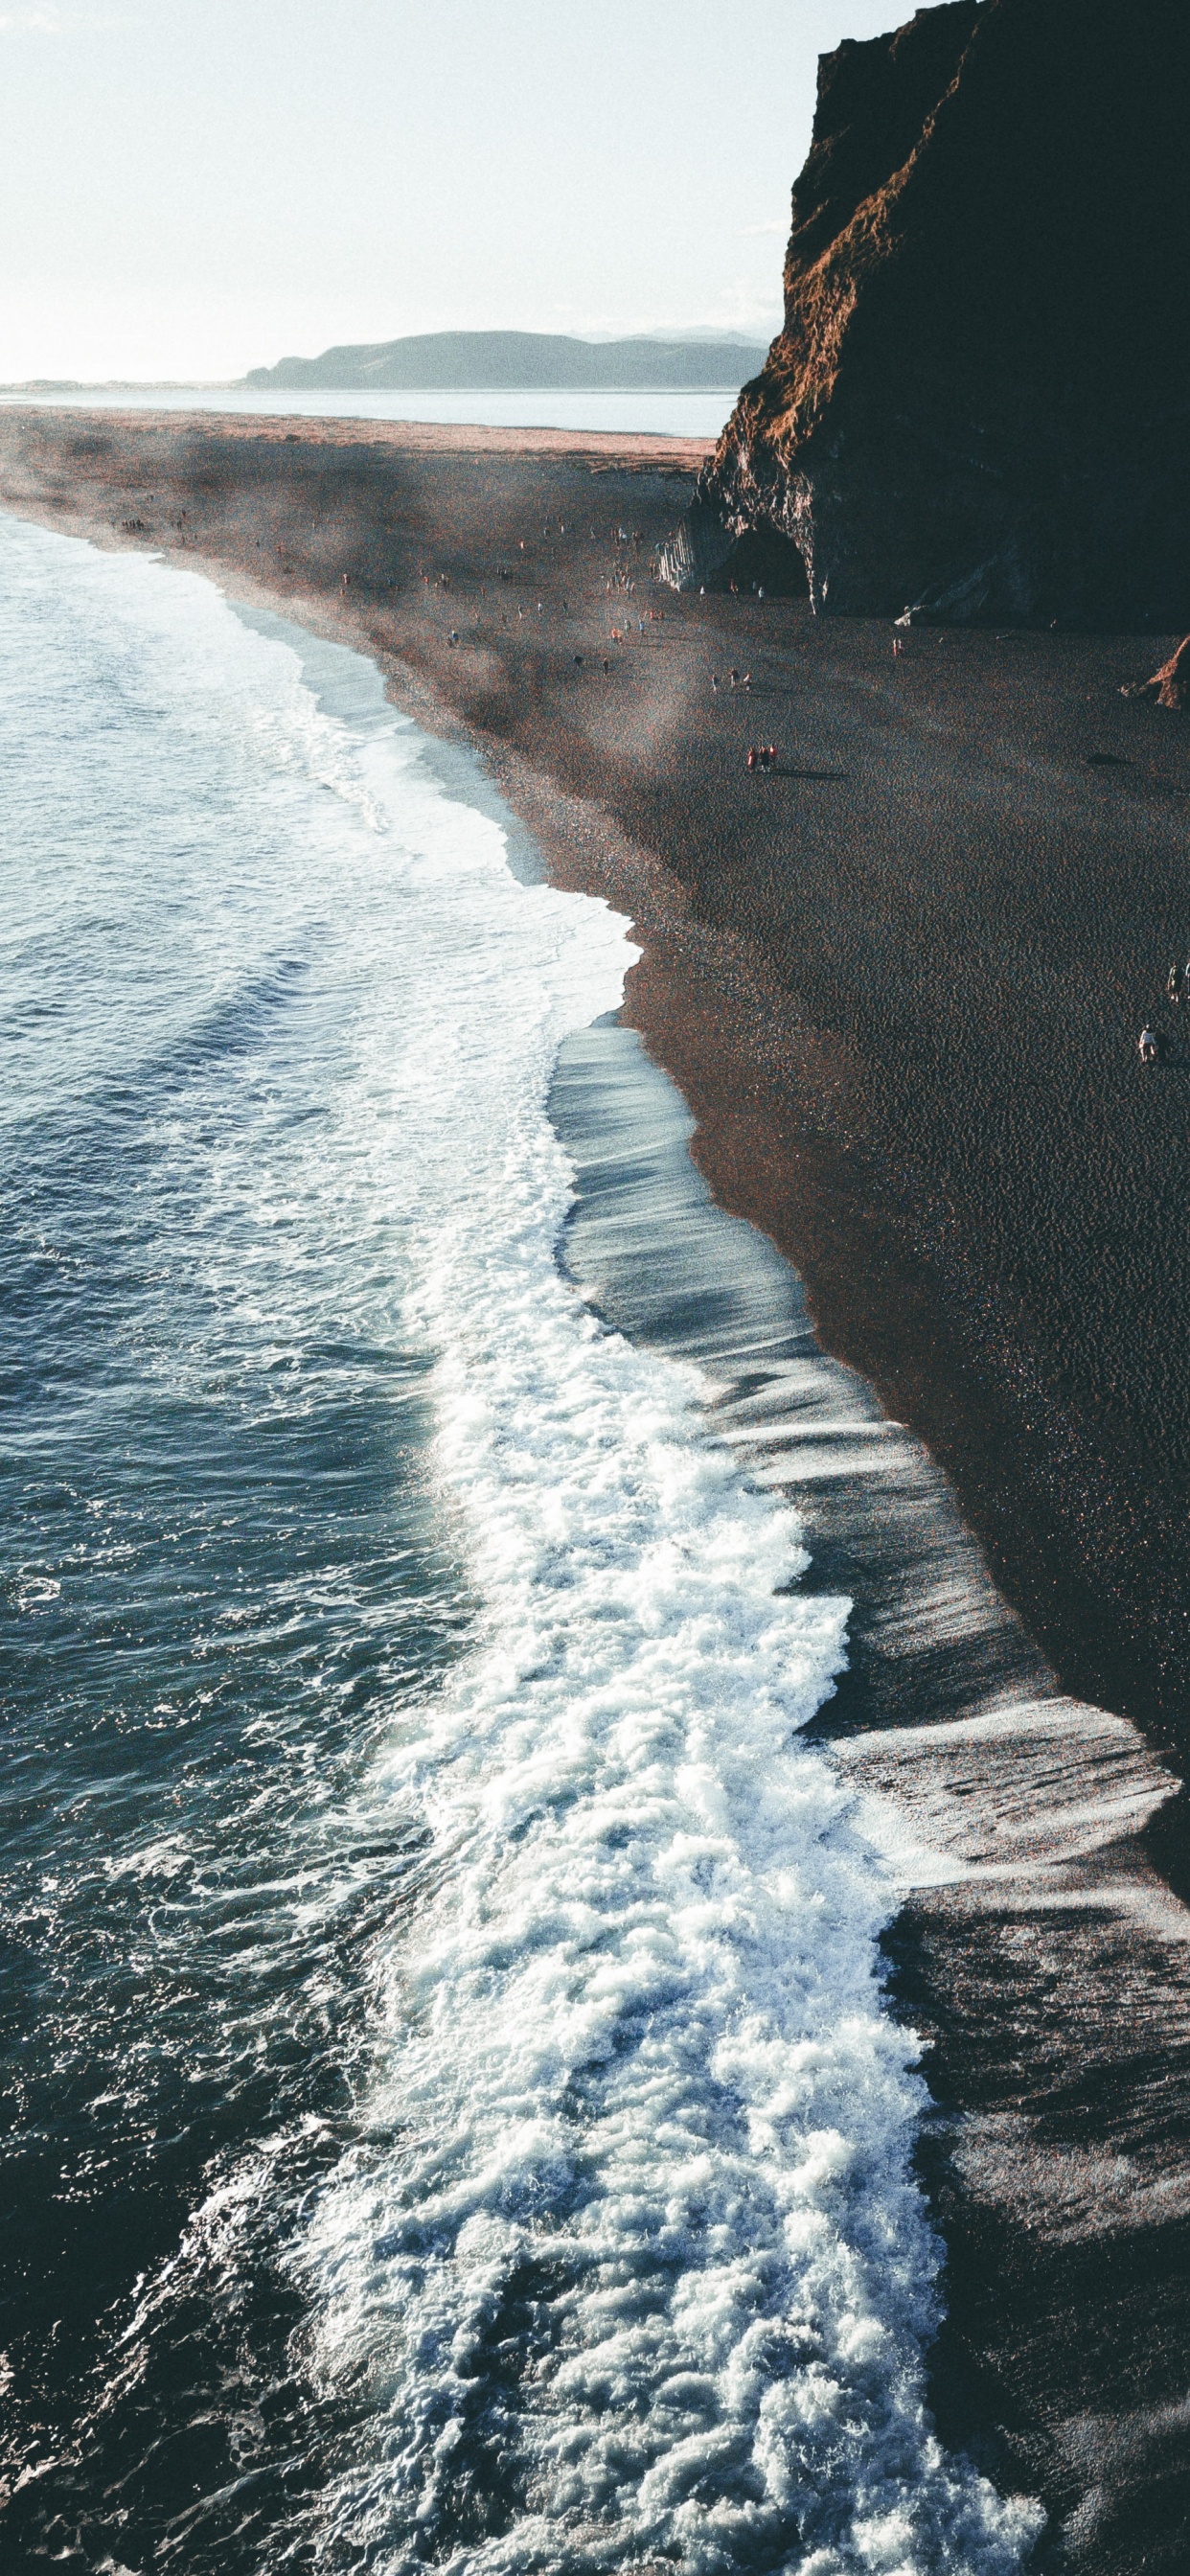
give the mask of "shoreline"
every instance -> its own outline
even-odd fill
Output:
[[[796,1504],[806,1522],[814,1588],[854,1590],[849,1674],[813,1725],[885,1834],[907,1893],[886,1937],[891,2006],[923,2034],[933,2106],[920,2134],[918,2173],[946,2248],[946,2320],[928,2360],[930,2402],[943,2437],[1007,2490],[1043,2494],[1051,2522],[1033,2566],[1118,2567],[1120,2532],[1154,2484],[1154,2451],[1169,2447],[1159,2407],[1120,2418],[1120,2395],[1155,2373],[1137,2345],[1159,2318],[1162,2389],[1176,2396],[1184,2354],[1184,2276],[1177,2256],[1187,2192],[1177,2159],[1136,2161],[1130,2106],[1179,1989],[1189,2000],[1190,1921],[1144,1857],[1145,1819],[1162,1811],[1172,1784],[1126,1723],[1069,1705],[993,1592],[938,1472],[897,1425],[880,1420],[869,1391],[813,1348],[800,1282],[761,1235],[719,1209],[689,1158],[690,1115],[621,1013],[564,1043],[551,1088],[550,1115],[576,1167],[576,1202],[559,1257],[613,1327],[709,1370],[720,1386],[706,1427],[730,1442],[746,1473]],[[1045,1998],[1055,1949],[1079,1975],[1081,2011],[1055,2021]],[[1121,1947],[1133,1951],[1128,2033],[1111,2032]],[[1071,2347],[1093,2327],[1088,2303],[1111,2319],[1072,2391]],[[1097,2403],[1101,2420],[1071,2459],[1071,2395]],[[1082,2057],[1088,2017],[1108,2031],[1088,2101]],[[1131,2284],[1121,2297],[1111,2234],[1128,2242]],[[471,797],[481,772],[468,751],[455,791]],[[1162,2108],[1176,2110],[1180,2072],[1175,2059]],[[512,829],[517,818],[484,792],[483,807]],[[985,2054],[995,2066],[990,2122]]]
[[[1190,2373],[1190,2331],[1182,2317],[1190,2252],[1182,2030],[1190,2027],[1190,1923],[1163,1892],[1135,1825],[1154,1808],[1148,1843],[1178,1887],[1186,1883],[1184,1807],[1143,1757],[1089,1736],[1055,1765],[1052,1740],[1014,1728],[1009,1770],[952,1751],[895,1722],[866,1753],[868,1787],[969,1817],[1032,1814],[1042,1841],[997,1889],[968,1850],[953,1883],[911,1894],[890,1942],[899,2004],[925,2030],[938,2119],[922,2144],[923,2174],[949,2249],[951,2315],[935,2358],[933,2400],[945,2438],[982,2456],[992,2475],[1041,2487],[1080,2571],[1180,2566],[1190,2465],[1177,2407]],[[250,514],[230,537],[225,493],[220,533],[174,549],[230,592],[371,655],[400,704],[430,731],[468,746],[545,853],[553,879],[631,911],[645,949],[622,1015],[678,1085],[699,1124],[693,1150],[720,1206],[761,1226],[806,1278],[820,1345],[873,1382],[893,1417],[909,1421],[950,1475],[998,1577],[1074,1693],[1133,1708],[1159,1742],[1181,1734],[1160,1691],[1106,1687],[1128,1664],[1133,1632],[1071,1562],[995,1359],[998,1281],[969,1279],[972,1307],[991,1356],[942,1293],[964,1270],[958,1222],[892,1154],[863,1050],[791,986],[777,943],[659,852],[684,852],[729,810],[724,779],[696,761],[686,804],[670,773],[667,727],[697,725],[707,661],[739,633],[766,682],[738,712],[749,724],[784,702],[779,655],[812,697],[806,662],[825,640],[804,633],[795,608],[663,599],[665,635],[612,661],[595,721],[568,722],[566,650],[468,635],[464,657],[447,639],[465,593],[458,569],[404,638],[376,578],[310,561],[299,571],[290,514],[277,581],[249,562]],[[492,449],[454,431],[416,449],[423,461],[483,456],[566,480],[565,508],[592,470],[618,478],[598,503],[677,517],[684,464],[620,466],[561,432],[548,456],[513,432]],[[834,673],[814,699],[851,693],[896,756],[873,642],[826,636]],[[78,513],[70,479],[28,515],[111,544],[124,533]],[[1045,1834],[1058,1781],[1063,1806],[1102,1811],[1084,1859]],[[662,779],[616,773],[616,726],[652,727]],[[596,584],[617,553],[604,527],[577,638],[612,624]],[[1126,677],[1159,658],[1158,639],[1082,647],[1085,669],[1128,652]],[[1137,734],[1139,712],[1109,707],[1104,684],[1095,702],[1096,739]],[[337,450],[337,424],[302,424],[263,443]],[[839,750],[824,750],[800,765],[807,791],[838,785]],[[402,531],[388,558],[408,574],[426,526]],[[1138,729],[1176,769],[1177,746],[1146,710]],[[559,567],[535,563],[532,596],[559,600]],[[1160,2490],[1158,2524],[1132,2546],[1127,2526]],[[916,660],[929,679],[955,639],[925,639]],[[408,451],[352,421],[346,446]],[[772,866],[755,797],[740,829]],[[10,451],[0,423],[0,505],[13,506]],[[997,1539],[1006,1503],[1024,1510],[1024,1540]],[[165,437],[212,443],[207,419],[187,433],[171,417]],[[1059,648],[1013,638],[1038,667]],[[523,526],[541,488],[512,494]],[[986,638],[970,657],[988,683]],[[1025,1399],[1053,1421],[1034,1382]],[[1036,2563],[1052,2564],[1056,2527]],[[129,541],[161,545],[148,525]],[[513,689],[528,712],[509,720]]]
[[[103,407],[89,415],[82,406],[38,407],[35,401],[13,399],[0,408],[0,418],[21,421],[29,414],[133,437],[167,423],[170,433],[215,442],[316,446],[339,450],[345,447],[390,448],[399,454],[532,455],[544,458],[581,458],[610,466],[651,464],[666,472],[694,475],[716,443],[712,438],[658,431],[574,430],[543,425],[524,428],[500,425],[381,419],[358,415],[160,411]]]
[[[1189,1643],[1190,1398],[1170,1408],[1144,1352],[1146,1300],[1174,1315],[1190,1281],[1180,1216],[1190,1188],[1169,1104],[1180,1070],[1138,1088],[1134,1031],[1159,1006],[1166,951],[1184,942],[1180,832],[1190,753],[1165,716],[1119,700],[1119,680],[1148,673],[1163,641],[920,631],[894,667],[885,629],[853,620],[815,625],[802,602],[677,598],[647,581],[647,553],[678,517],[703,444],[369,423],[8,412],[0,418],[0,502],[101,542],[151,544],[376,659],[400,702],[429,729],[474,745],[563,883],[602,893],[636,919],[647,954],[628,994],[628,1012],[696,1111],[696,1156],[722,1203],[767,1231],[806,1278],[823,1346],[859,1369],[938,1457],[1010,1598],[1071,1690],[1128,1712],[1158,1741],[1190,1759],[1184,1655]],[[1160,865],[1144,972],[1111,955],[1118,844],[1139,828]],[[788,732],[800,738],[779,782],[740,778],[746,727]],[[627,595],[603,583],[626,570],[662,618],[640,636],[619,625]],[[1010,920],[1015,840],[1040,896],[1019,933]],[[711,669],[758,660],[752,695],[712,700]],[[951,1063],[981,1077],[990,1036],[1001,1061],[955,1119]],[[1064,1075],[1045,1136],[1021,1140],[1022,1120],[1050,1115],[1048,1064]],[[1080,1183],[1112,1151],[1098,1206],[1084,1207]],[[616,547],[616,524],[643,530],[640,549]],[[1105,1227],[1111,1272],[1096,1259],[1095,1226]]]

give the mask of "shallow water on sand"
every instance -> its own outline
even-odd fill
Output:
[[[831,1757],[806,1739],[846,1659],[846,1598],[807,1575],[798,1519],[733,1436],[754,1393],[712,1328],[718,1288],[688,1262],[689,1334],[597,1305],[594,1172],[601,1117],[673,1094],[598,1021],[616,1008],[632,947],[604,906],[545,887],[480,785],[388,707],[370,664],[235,612],[198,577],[1,520],[0,694],[9,893],[0,977],[5,1035],[3,1965],[8,2196],[2,2290],[10,2484],[0,2514],[6,2567],[601,2569],[1010,2570],[1034,2524],[934,2440],[921,2397],[938,2257],[909,2164],[922,2099],[910,2041],[882,2007],[877,1948],[893,1885]],[[788,1301],[791,1274],[741,1227],[731,1260]],[[605,1201],[621,1291],[631,1271],[631,1210]],[[576,1158],[586,1181],[560,1265]]]

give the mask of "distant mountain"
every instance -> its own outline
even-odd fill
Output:
[[[245,388],[276,390],[326,389],[348,391],[403,390],[735,390],[758,370],[765,356],[764,345],[732,337],[675,339],[644,337],[595,342],[567,336],[507,331],[445,332],[404,337],[386,343],[338,346],[313,359],[285,358],[273,367],[253,369],[243,380]]]

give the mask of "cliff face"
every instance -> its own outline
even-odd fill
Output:
[[[746,387],[701,482],[692,521],[668,568],[679,581],[709,577],[732,538],[796,546],[816,607],[883,614],[917,603],[949,617],[1185,626],[1190,619],[1190,278],[1180,217],[1190,116],[1190,13],[1183,0],[951,0],[885,38],[845,45],[822,61],[812,150],[796,186],[785,276],[785,323],[760,375]]]

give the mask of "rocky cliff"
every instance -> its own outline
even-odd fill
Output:
[[[892,34],[823,57],[811,151],[793,193],[783,328],[760,375],[745,387],[666,567],[679,584],[714,576],[733,541],[745,537],[804,576],[817,608],[884,614],[916,605],[946,617],[1184,627],[1190,620],[1190,278],[1181,217],[1190,116],[1190,11],[1183,0],[949,0]]]

